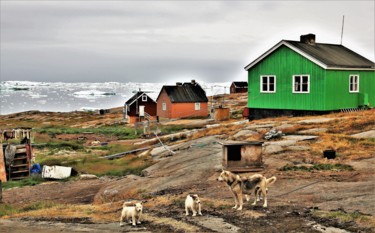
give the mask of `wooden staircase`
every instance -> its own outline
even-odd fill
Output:
[[[156,121],[156,117],[154,116],[152,116],[146,112],[144,112],[144,119],[150,122]]]
[[[27,151],[27,147],[30,145],[24,144],[19,144],[21,145],[16,145],[16,150],[13,162],[12,164],[7,166],[6,169],[6,176],[8,179],[8,181],[14,180],[18,180],[22,179],[27,178],[30,176],[31,158],[31,147],[28,148],[30,148],[29,157]],[[6,146],[4,145],[2,147],[3,153],[5,156],[5,150]],[[5,157],[4,160],[5,162]]]

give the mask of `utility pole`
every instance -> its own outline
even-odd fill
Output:
[[[340,45],[342,45],[343,36],[344,24],[344,16],[343,14],[342,23],[341,36],[341,40]]]

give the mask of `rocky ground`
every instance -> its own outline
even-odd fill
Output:
[[[245,123],[239,119],[221,123],[222,125],[187,133],[190,137],[167,143],[172,153],[164,147],[156,148],[138,156],[151,156],[156,163],[143,171],[141,176],[130,175],[117,178],[105,177],[89,180],[75,179],[65,182],[49,182],[34,186],[5,190],[3,194],[3,201],[7,204],[20,206],[41,201],[49,201],[84,209],[75,215],[69,215],[63,211],[58,214],[21,214],[0,219],[0,232],[158,232],[339,232],[375,232],[374,206],[375,194],[374,166],[375,161],[374,136],[371,132],[375,129],[375,125],[344,131],[344,138],[361,137],[361,148],[338,150],[339,156],[333,160],[324,159],[321,152],[330,145],[322,143],[330,132],[336,132],[336,126],[348,121],[355,122],[359,117],[353,114],[341,115],[333,115],[317,117],[270,119]],[[289,132],[284,136],[266,141],[263,147],[264,170],[258,171],[268,177],[277,176],[277,182],[269,188],[269,208],[262,208],[262,202],[255,206],[246,202],[242,211],[232,209],[234,202],[228,187],[216,180],[222,168],[222,142],[228,140],[262,139],[262,135],[272,129]],[[132,228],[130,224],[120,228],[118,221],[120,215],[122,202],[132,199],[144,200],[144,217],[141,225]],[[201,198],[203,216],[184,216],[184,199],[188,193],[197,193]],[[309,167],[320,163],[329,164],[339,163],[352,166],[353,170],[332,169],[328,170],[281,170],[286,165]],[[346,220],[337,216],[360,216],[360,218]],[[254,172],[240,173],[248,176]],[[374,114],[372,109],[366,116]],[[328,217],[319,213],[332,214]],[[350,148],[342,144],[341,148]]]

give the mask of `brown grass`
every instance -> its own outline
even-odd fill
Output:
[[[354,160],[370,158],[375,155],[375,141],[367,139],[357,139],[349,137],[345,135],[331,134],[322,134],[317,142],[310,145],[312,149],[312,154],[322,155],[324,150],[336,150],[337,155],[341,157],[341,159],[345,159]]]
[[[232,135],[244,127],[241,125],[222,125],[220,126],[206,129],[198,132],[193,135],[192,135],[191,139],[197,139],[205,136],[222,135]]]

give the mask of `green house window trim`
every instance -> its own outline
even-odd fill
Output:
[[[276,75],[261,75],[260,78],[260,92],[263,93],[276,93]]]
[[[349,77],[349,92],[352,93],[358,93],[359,91],[359,75],[357,74],[350,74]]]
[[[292,93],[301,94],[305,94],[310,93],[310,75],[302,74],[298,74],[300,75],[293,75],[292,88]]]

